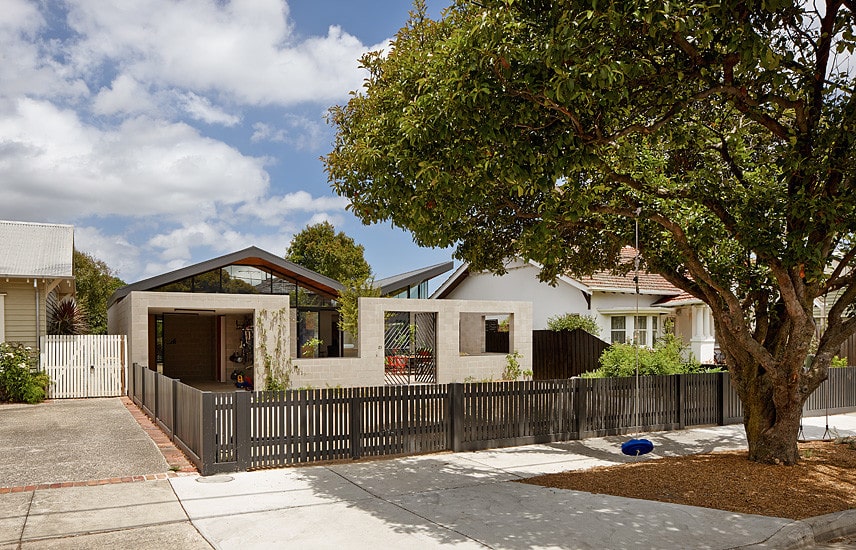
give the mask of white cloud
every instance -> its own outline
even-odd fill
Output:
[[[263,141],[280,142],[285,142],[286,137],[285,135],[285,131],[281,129],[277,129],[268,124],[259,122],[253,124],[252,127],[254,131],[251,137],[251,141],[255,143]]]
[[[254,105],[291,105],[302,102],[333,102],[345,98],[348,91],[360,87],[363,77],[358,68],[358,57],[368,49],[360,41],[337,26],[331,26],[326,36],[311,37],[302,41],[296,41],[287,19],[287,6],[279,0],[249,0],[219,3],[202,0],[171,1],[167,0],[109,2],[78,0],[69,6],[69,24],[82,38],[68,48],[77,71],[93,74],[104,64],[117,63],[123,71],[138,81],[150,82],[165,88],[181,88],[207,94],[214,91],[239,103]]]
[[[127,278],[128,274],[137,274],[140,270],[140,251],[137,246],[129,242],[124,235],[106,235],[101,229],[90,226],[76,226],[74,232],[75,248],[105,262],[116,273],[118,277],[129,282]]]
[[[88,87],[80,76],[61,63],[55,60],[57,45],[53,42],[40,38],[39,34],[46,24],[44,18],[34,3],[18,0],[4,0],[0,20],[0,50],[2,57],[0,64],[0,101],[7,101],[9,97],[13,97],[24,94],[45,96],[52,95],[65,99],[83,97],[89,94]]]
[[[324,141],[328,134],[328,129],[320,117],[314,120],[302,115],[287,113],[284,117],[284,128],[277,128],[270,124],[259,122],[253,124],[253,133],[251,139],[254,143],[265,141],[284,143],[299,151],[308,151],[319,150],[325,145]]]
[[[345,199],[284,188],[281,176],[273,189],[268,172],[274,165],[270,158],[248,154],[222,140],[259,106],[269,118],[252,126],[252,142],[277,141],[292,151],[317,151],[328,134],[322,118],[285,113],[283,108],[309,102],[309,110],[347,99],[347,92],[363,84],[357,58],[368,49],[355,37],[332,25],[325,35],[299,39],[289,23],[287,4],[282,0],[147,0],[70,0],[61,3],[20,0],[3,0],[0,28],[0,219],[80,223],[75,234],[78,247],[105,261],[127,281],[172,270],[194,261],[254,245],[282,255],[294,232],[319,221],[344,222]],[[275,167],[290,169],[284,160]]]
[[[234,126],[240,122],[240,117],[228,113],[212,105],[209,99],[198,95],[192,92],[188,92],[181,96],[181,102],[185,111],[195,119],[210,124],[218,124],[229,127]]]
[[[0,212],[38,212],[47,218],[67,219],[72,212],[76,217],[91,215],[113,215],[136,216],[167,214],[182,217],[214,212],[217,204],[238,204],[263,198],[268,188],[268,175],[264,168],[264,159],[249,157],[222,142],[201,136],[198,131],[188,125],[143,117],[129,119],[115,129],[103,130],[83,123],[74,112],[57,108],[50,103],[24,99],[19,101],[15,113],[0,115],[0,178],[9,189],[0,208]]]
[[[94,99],[92,105],[93,112],[100,115],[132,114],[151,113],[155,111],[156,103],[144,86],[132,77],[123,73],[115,79],[109,88],[103,86]]]
[[[282,255],[291,239],[291,232],[295,229],[288,225],[275,232],[258,233],[246,232],[237,229],[222,219],[214,219],[183,225],[170,231],[153,236],[145,243],[145,247],[153,251],[154,255],[159,261],[149,261],[145,267],[145,274],[149,276],[156,275],[191,264],[195,253],[204,250],[209,258],[237,251],[252,246],[256,246],[277,255]]]
[[[236,213],[247,216],[251,216],[268,225],[279,225],[290,216],[297,212],[323,213],[331,210],[336,211],[343,211],[348,202],[345,198],[332,196],[324,197],[314,197],[305,191],[299,191],[281,196],[267,197],[259,200],[249,201],[238,208]]]

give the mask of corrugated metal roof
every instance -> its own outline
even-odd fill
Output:
[[[454,266],[453,262],[449,261],[406,272],[401,274],[385,278],[375,282],[375,286],[380,287],[382,295],[387,295],[405,288],[416,285],[451,270]]]
[[[73,274],[73,226],[69,225],[7,221],[0,220],[0,276],[13,277],[54,277],[71,278]]]

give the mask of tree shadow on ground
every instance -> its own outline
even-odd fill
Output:
[[[314,490],[333,500],[347,501],[350,512],[370,515],[394,534],[418,537],[423,543],[447,545],[476,542],[494,548],[529,548],[534,547],[590,548],[692,547],[701,548],[731,547],[760,541],[787,521],[764,518],[772,531],[758,528],[756,518],[714,510],[706,510],[663,503],[545,488],[505,482],[538,474],[540,470],[555,472],[557,463],[567,463],[567,469],[634,461],[621,453],[619,447],[625,436],[465,453],[429,455],[390,460],[331,465],[327,467],[349,483],[366,491],[372,498],[348,501],[343,485],[333,479],[314,478],[308,470],[306,479]],[[648,435],[656,443],[657,455],[706,453],[712,450],[746,448],[741,426],[679,432],[661,432]]]

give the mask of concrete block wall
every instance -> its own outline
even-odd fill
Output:
[[[121,301],[112,305],[108,311],[108,325],[110,334],[125,334],[128,338],[128,354],[130,362],[150,366],[155,357],[149,358],[149,313],[172,313],[178,310],[199,310],[212,315],[253,315],[256,324],[259,311],[289,308],[289,299],[288,295],[223,294],[189,293],[137,291],[131,293]],[[264,380],[263,365],[259,364],[260,351],[257,338],[254,354],[257,359],[255,372],[256,380]],[[286,341],[285,345],[290,347],[290,342]]]
[[[461,338],[478,338],[470,332],[473,326],[480,326],[483,333],[484,316],[509,314],[511,327],[510,336],[510,348],[522,354],[519,360],[522,370],[532,370],[532,302],[495,301],[491,300],[428,300],[373,298],[361,298],[359,308],[361,357],[380,366],[382,372],[384,348],[384,311],[436,312],[436,345],[437,383],[462,382],[467,379],[500,379],[506,364],[505,354],[484,354],[484,334],[479,337],[481,343],[476,353],[462,355]],[[464,335],[462,320],[467,331]]]
[[[435,357],[438,383],[462,382],[466,380],[500,379],[506,364],[505,353],[485,354],[483,328],[485,315],[511,315],[510,348],[520,352],[521,370],[532,370],[532,302],[481,300],[449,300],[360,298],[358,357],[291,359],[300,372],[293,375],[291,387],[336,387],[379,386],[384,384],[384,313],[389,311],[432,312],[436,315]],[[149,366],[148,319],[149,312],[172,312],[176,309],[210,309],[217,315],[234,315],[253,314],[256,327],[255,362],[255,378],[259,388],[263,387],[265,375],[259,332],[261,310],[273,311],[287,308],[289,321],[287,327],[277,327],[282,331],[279,344],[288,351],[285,355],[293,358],[296,352],[296,321],[287,296],[134,292],[109,309],[110,333],[128,335],[129,360]],[[267,327],[267,349],[271,351],[277,346],[272,327]],[[461,338],[468,342],[477,341],[471,352],[462,352]]]
[[[477,313],[462,313],[460,316],[460,352],[463,355],[478,355],[485,353],[485,315]]]

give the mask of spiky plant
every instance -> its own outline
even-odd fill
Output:
[[[51,300],[48,304],[48,334],[55,335],[72,335],[85,334],[89,331],[86,312],[82,305],[77,302],[74,298],[68,297],[61,300]]]

